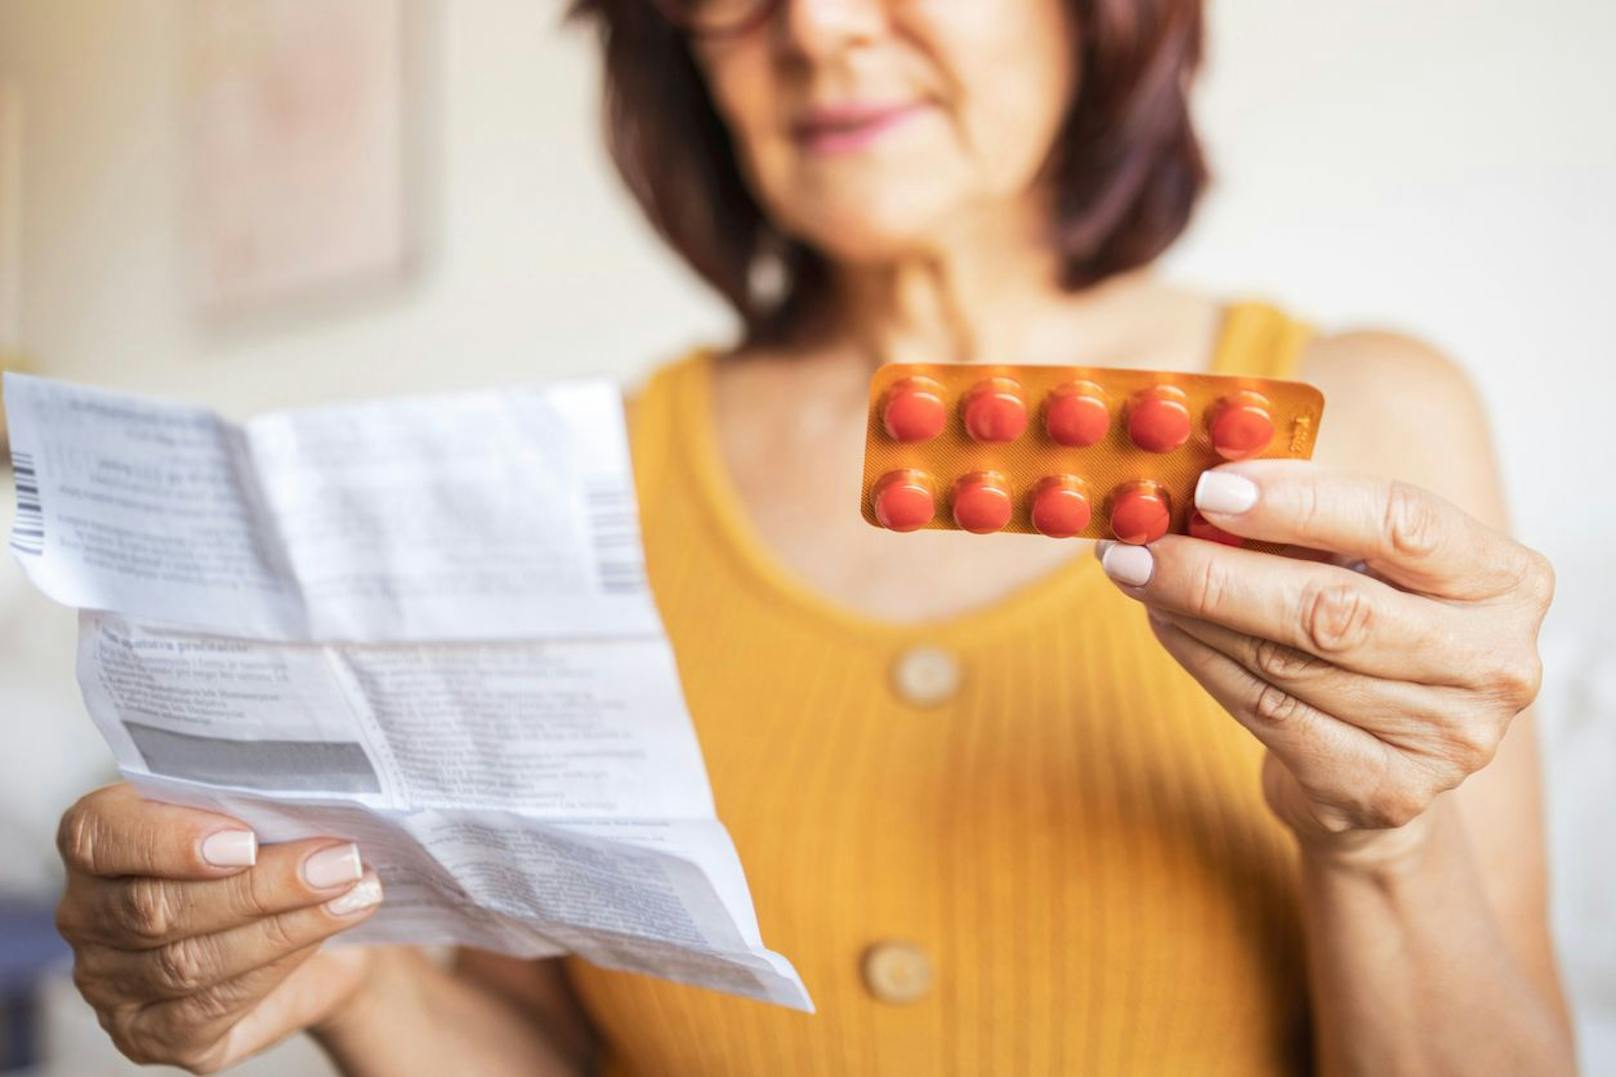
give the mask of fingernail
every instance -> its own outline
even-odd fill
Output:
[[[353,843],[325,848],[312,854],[305,859],[302,866],[302,874],[308,885],[317,889],[329,888],[358,880],[364,874],[358,847]]]
[[[255,865],[258,840],[253,832],[244,830],[225,830],[213,833],[204,839],[200,847],[202,857],[210,865],[221,867],[242,867]]]
[[[1105,555],[1110,548],[1115,545],[1114,540],[1097,540],[1094,546],[1094,550],[1095,556],[1103,562]]]
[[[1257,503],[1259,492],[1257,485],[1243,476],[1228,472],[1210,470],[1202,473],[1197,482],[1194,498],[1196,507],[1204,513],[1238,514],[1248,511]]]
[[[331,913],[338,916],[351,915],[379,904],[382,899],[382,888],[379,878],[373,874],[363,878],[344,894],[325,903],[325,908]]]
[[[1152,553],[1146,547],[1118,542],[1108,549],[1101,559],[1102,568],[1111,579],[1126,586],[1141,587],[1148,583],[1152,575],[1154,562]]]

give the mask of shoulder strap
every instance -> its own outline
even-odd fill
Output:
[[[1247,301],[1232,304],[1227,308],[1212,367],[1213,373],[1234,374],[1287,379],[1296,377],[1307,342],[1313,334],[1313,327],[1290,317],[1278,307],[1264,302]]]
[[[627,405],[628,428],[636,483],[643,510],[651,492],[661,488],[677,446],[680,420],[690,414],[688,400],[704,383],[712,356],[711,349],[699,348],[656,368],[638,388],[630,393]]]

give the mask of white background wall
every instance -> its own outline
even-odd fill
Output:
[[[1200,107],[1219,180],[1192,234],[1167,262],[1170,273],[1224,292],[1273,296],[1329,326],[1384,324],[1431,338],[1470,368],[1490,402],[1520,533],[1555,559],[1563,582],[1547,637],[1552,679],[1545,694],[1559,917],[1569,974],[1579,993],[1590,1072],[1616,1070],[1616,941],[1607,916],[1616,883],[1609,838],[1616,773],[1616,635],[1607,624],[1616,578],[1606,565],[1616,528],[1608,486],[1616,329],[1611,251],[1616,242],[1616,4],[1608,0],[1222,0],[1213,4],[1212,60]],[[184,286],[181,134],[185,4],[158,0],[0,0],[0,80],[21,89],[24,112],[21,345],[47,373],[207,401],[235,414],[334,396],[496,383],[601,369],[628,376],[727,326],[724,315],[647,236],[609,174],[596,138],[594,62],[587,37],[556,32],[557,0],[421,1],[427,43],[424,94],[430,242],[418,274],[399,293],[226,330],[199,320]],[[105,765],[69,684],[70,617],[26,593],[8,562],[0,568],[0,825],[5,884],[49,886],[47,828],[63,802]],[[92,1050],[74,1038],[84,1023],[63,1025],[68,1051]]]

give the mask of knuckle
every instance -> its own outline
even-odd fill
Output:
[[[286,916],[279,915],[266,918],[263,922],[264,939],[275,953],[286,953],[298,948],[303,944],[294,934]]]
[[[1557,589],[1557,575],[1552,563],[1546,556],[1534,550],[1532,551],[1534,567],[1533,578],[1535,588],[1534,592],[1543,606],[1547,607],[1552,601]]]
[[[102,1029],[111,1036],[121,1027],[120,1023],[121,1015],[128,1010],[112,1006],[104,1006],[96,1009],[95,1013],[98,1023]]]
[[[1541,659],[1534,648],[1523,648],[1511,654],[1496,657],[1487,673],[1483,687],[1487,695],[1499,702],[1509,709],[1512,716],[1531,704],[1540,690],[1543,674]]]
[[[1263,683],[1258,689],[1251,705],[1251,710],[1255,718],[1266,724],[1276,726],[1291,725],[1304,716],[1308,706],[1297,697],[1269,683]]]
[[[89,963],[81,956],[76,958],[72,970],[72,983],[82,998],[94,1008],[100,1011],[109,1003],[109,993],[104,977],[96,973]]]
[[[110,1031],[110,1037],[116,1049],[128,1059],[138,1065],[156,1065],[167,1061],[151,1048],[142,1037],[115,1028]]]
[[[69,889],[59,901],[56,907],[54,921],[57,932],[71,944],[77,943],[83,935],[82,916],[80,909],[80,902]]]
[[[1388,488],[1382,524],[1388,545],[1395,554],[1410,558],[1420,558],[1433,554],[1439,548],[1441,535],[1441,521],[1438,507],[1432,498],[1422,490],[1405,482],[1393,481]]]
[[[1546,611],[1552,602],[1556,588],[1556,574],[1551,562],[1538,551],[1526,548],[1519,580],[1519,587],[1533,607],[1541,611]]]
[[[1190,577],[1189,591],[1186,597],[1190,613],[1199,617],[1211,617],[1223,606],[1229,583],[1227,570],[1218,557],[1205,555]]]
[[[269,892],[273,880],[263,872],[255,868],[240,873],[230,878],[233,904],[236,912],[254,919],[273,916],[275,908],[273,894]]]
[[[154,977],[159,987],[175,995],[188,995],[206,985],[209,963],[207,951],[209,944],[199,939],[183,939],[165,944],[151,952]]]
[[[1436,755],[1443,763],[1433,771],[1433,776],[1443,788],[1454,788],[1470,775],[1482,769],[1492,761],[1502,740],[1504,730],[1501,725],[1489,721],[1459,720],[1442,725],[1436,735]]]
[[[224,985],[215,985],[189,996],[179,1004],[183,1009],[183,1014],[188,1026],[200,1025],[210,1023],[229,1014],[235,1006],[237,1000],[231,990]]]
[[[1361,581],[1354,579],[1349,581],[1313,582],[1304,587],[1300,603],[1300,615],[1303,637],[1315,650],[1325,653],[1349,652],[1362,646],[1369,639],[1375,620],[1372,600],[1363,589]]]
[[[177,1067],[192,1072],[202,1072],[198,1067],[206,1065],[212,1054],[212,1045],[198,1041],[194,1023],[186,1013],[187,1008],[183,1002],[178,1005],[165,1004],[136,1014],[126,1035],[147,1063],[154,1062]]]
[[[166,1062],[173,1065],[184,1065],[184,1060],[193,1048],[194,1032],[197,1022],[192,1015],[191,996],[177,1001],[161,1003],[142,1011],[137,1018],[141,1036],[151,1050],[161,1054]]]
[[[103,1022],[103,1027],[107,1030],[114,1045],[125,1057],[139,1065],[163,1064],[169,1061],[169,1053],[161,1039],[150,1034],[143,1025],[134,1020],[132,1015],[110,1015]]]
[[[1285,483],[1286,491],[1290,499],[1290,506],[1299,532],[1305,535],[1317,533],[1320,523],[1323,510],[1318,487],[1313,482]]]
[[[1502,742],[1504,729],[1496,724],[1488,722],[1473,726],[1470,734],[1465,740],[1466,751],[1460,762],[1467,768],[1467,773],[1474,773],[1483,769],[1493,761]]]
[[[1305,674],[1318,663],[1318,659],[1294,648],[1266,639],[1258,639],[1255,644],[1252,653],[1252,663],[1256,671],[1265,678],[1293,680]]]
[[[1430,798],[1408,786],[1390,786],[1381,789],[1367,799],[1361,808],[1361,816],[1368,827],[1375,829],[1396,829],[1408,824],[1424,811]]]
[[[151,877],[136,877],[117,887],[114,899],[113,920],[123,932],[142,942],[158,942],[167,937],[175,923],[169,895],[169,889],[162,880]]]
[[[95,875],[96,851],[101,832],[101,825],[98,813],[90,801],[90,797],[84,797],[74,804],[63,814],[58,828],[57,839],[58,850],[62,860],[69,869]]]

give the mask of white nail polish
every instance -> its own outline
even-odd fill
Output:
[[[1103,560],[1108,550],[1115,544],[1114,540],[1104,539],[1096,541],[1094,548],[1094,555],[1103,562]]]
[[[1142,546],[1118,543],[1107,550],[1102,559],[1102,568],[1111,579],[1126,586],[1141,587],[1148,583],[1153,572],[1154,560],[1151,551]]]
[[[354,843],[326,848],[312,854],[303,861],[302,874],[308,885],[316,889],[326,889],[357,881],[363,873],[359,850]]]
[[[243,830],[226,830],[213,833],[202,841],[200,851],[204,860],[211,865],[219,867],[246,867],[254,865],[256,861],[257,843],[255,833]]]
[[[363,878],[344,894],[325,903],[325,908],[331,913],[338,916],[351,915],[379,904],[382,899],[382,890],[379,878],[372,875]]]
[[[1259,490],[1255,483],[1240,475],[1228,472],[1211,470],[1201,473],[1196,486],[1194,500],[1196,507],[1204,513],[1237,514],[1246,512],[1258,502]]]

